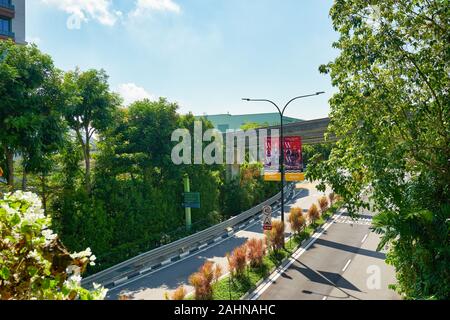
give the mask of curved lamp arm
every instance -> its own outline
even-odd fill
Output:
[[[277,104],[276,105],[273,101],[266,99],[254,99],[244,98],[241,100],[251,102],[266,102],[270,103],[276,107],[280,114],[281,116],[282,112],[280,108],[279,108]]]
[[[296,97],[292,99],[287,103],[283,109],[282,113],[284,116],[284,113],[287,107],[293,102],[299,99],[315,96],[320,95],[326,93],[324,92],[318,92],[314,94],[305,95]]]

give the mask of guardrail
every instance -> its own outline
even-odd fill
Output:
[[[106,287],[112,287],[118,283],[133,277],[160,267],[168,262],[171,262],[171,258],[177,255],[189,253],[189,250],[194,247],[205,243],[229,232],[229,229],[234,227],[259,214],[264,206],[269,205],[271,206],[281,199],[281,192],[273,197],[258,205],[226,221],[187,237],[149,251],[90,276],[82,280],[83,287],[92,287],[93,283],[101,284]],[[293,189],[293,183],[285,187],[287,197]]]

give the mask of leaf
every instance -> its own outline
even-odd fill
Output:
[[[10,273],[9,269],[5,266],[3,266],[0,270],[0,278],[2,278],[4,280],[8,280],[10,275]]]
[[[16,213],[10,220],[10,221],[13,227],[14,226],[15,226],[19,224],[21,220],[20,216]]]
[[[28,269],[29,274],[32,278],[33,277],[37,274],[38,270],[37,268],[33,266],[29,266]]]

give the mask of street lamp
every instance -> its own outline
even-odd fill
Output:
[[[281,219],[284,225],[285,220],[284,215],[284,205],[285,201],[284,196],[285,174],[284,159],[285,161],[284,152],[284,114],[288,106],[293,102],[299,99],[320,95],[326,92],[317,92],[314,94],[305,95],[301,96],[298,96],[292,99],[286,104],[282,110],[278,106],[277,104],[270,100],[266,99],[255,99],[243,98],[242,100],[250,102],[266,102],[270,103],[275,106],[278,111],[280,115],[280,119],[281,123],[280,127],[281,139],[281,150],[280,159],[281,181]],[[284,246],[284,235],[283,237],[283,248]]]

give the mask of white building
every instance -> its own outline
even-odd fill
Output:
[[[25,44],[25,4],[25,0],[0,0],[0,39],[13,39],[16,43]]]

